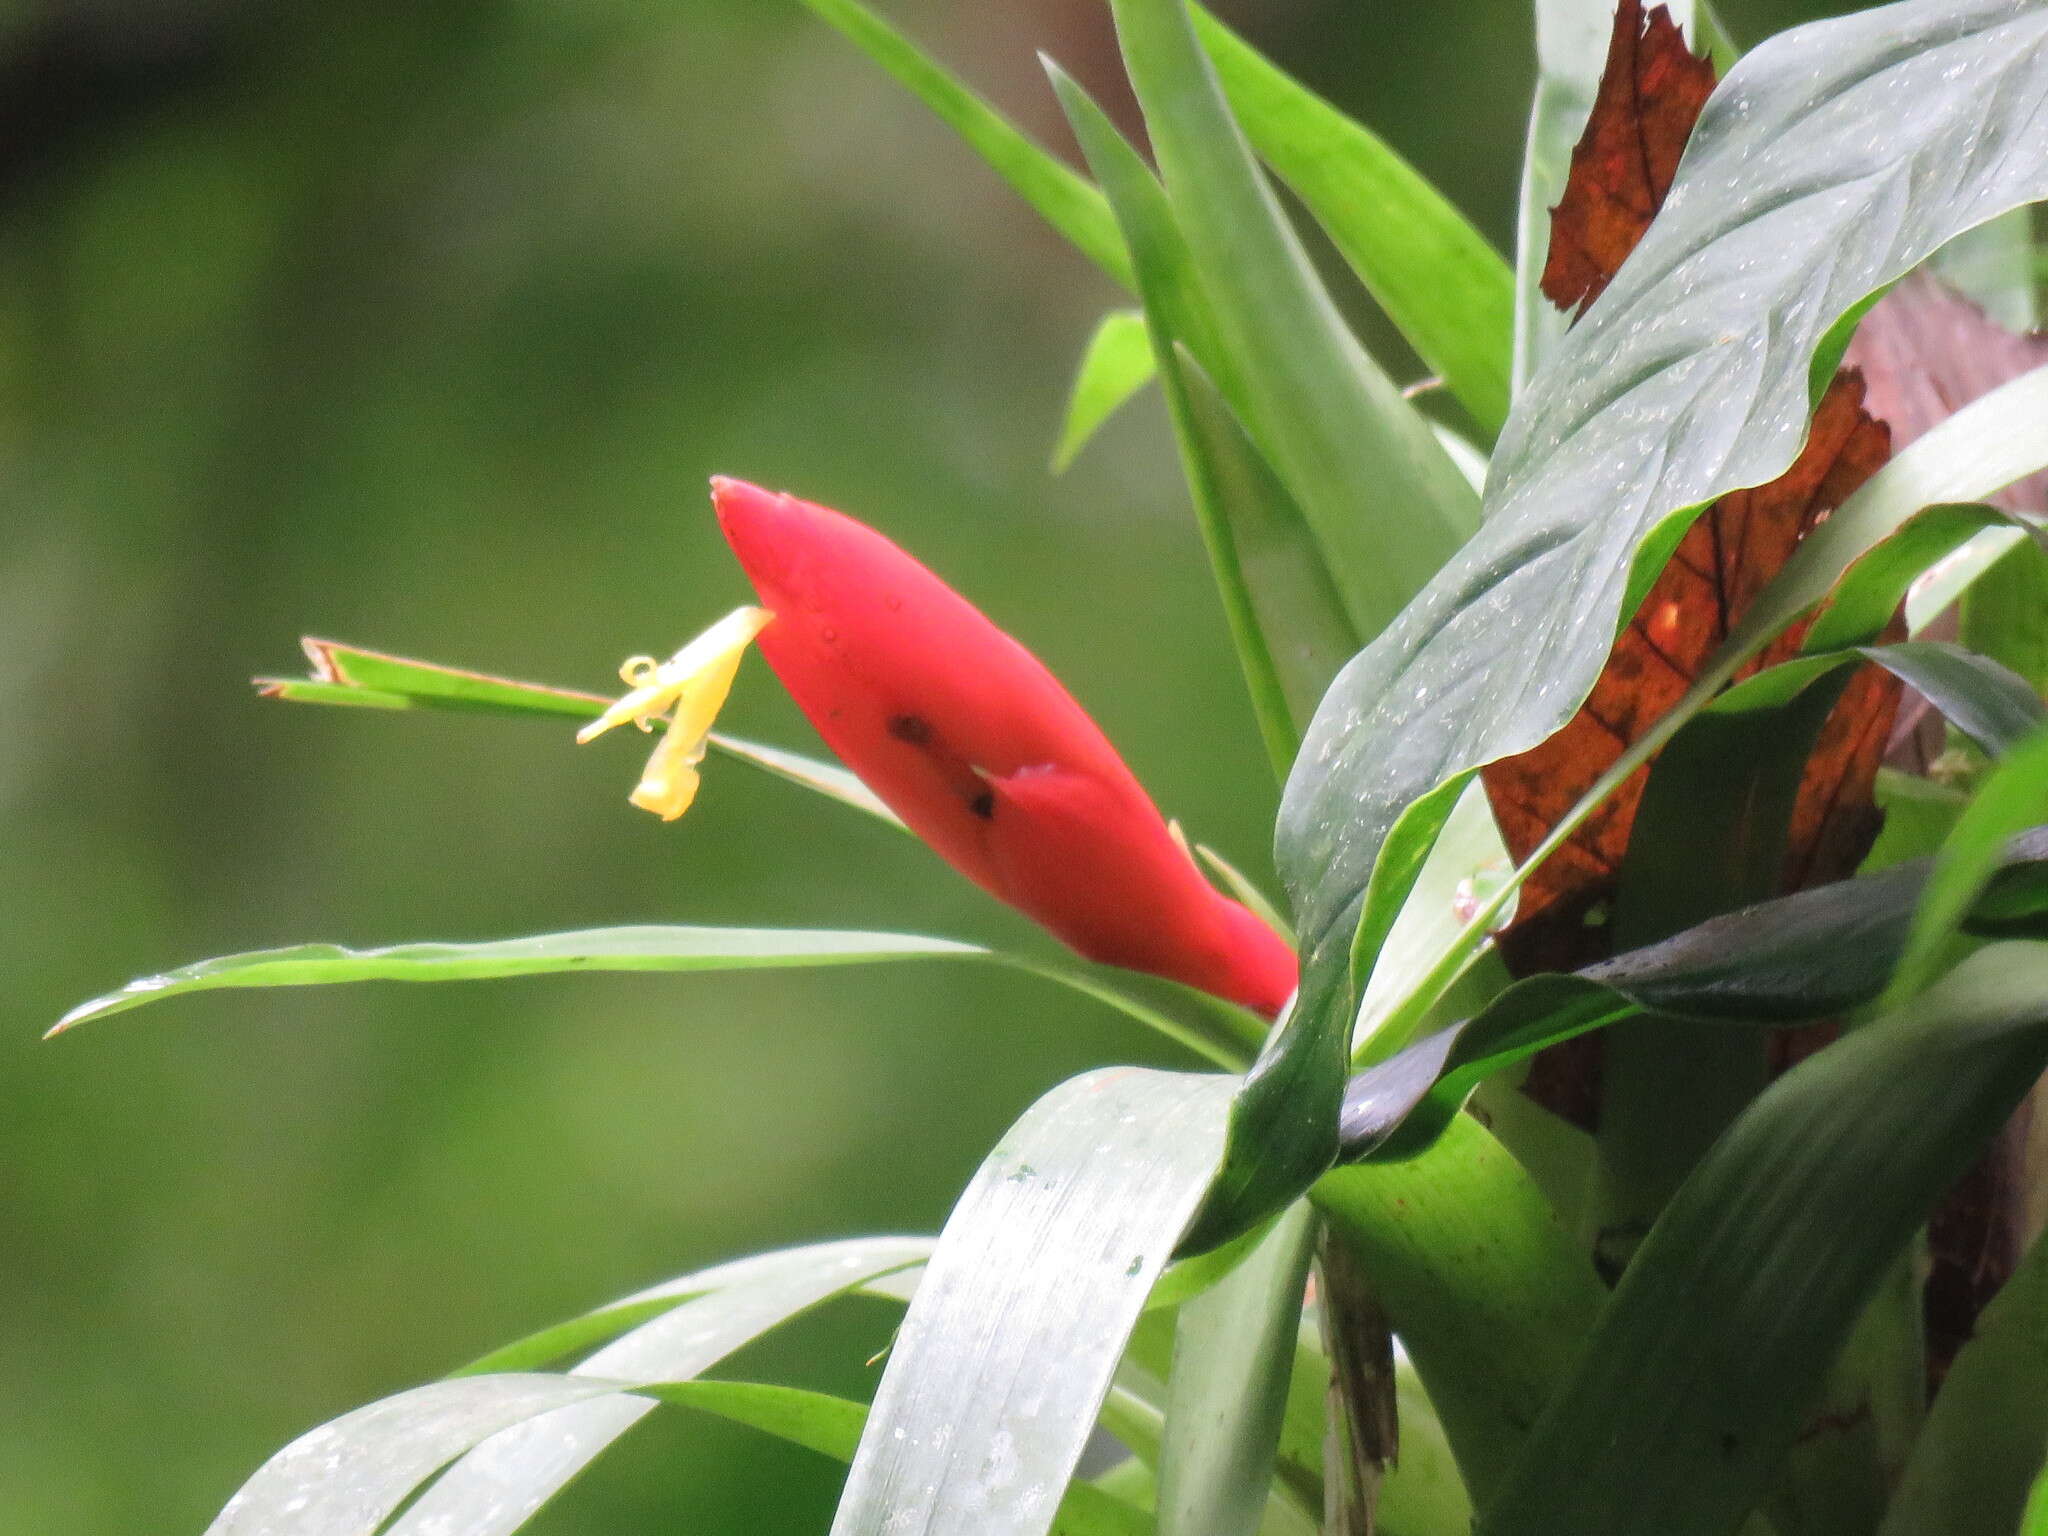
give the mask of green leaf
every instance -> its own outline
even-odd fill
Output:
[[[572,1369],[570,1376],[632,1383],[680,1381],[694,1376],[793,1317],[927,1258],[933,1246],[928,1239],[884,1239],[811,1246],[752,1257],[683,1277],[579,1321],[585,1325],[666,1300],[668,1309],[629,1328]],[[457,1529],[469,1536],[510,1536],[601,1453],[656,1406],[645,1396],[621,1394],[568,1405],[498,1431],[455,1462],[390,1528],[385,1536],[430,1536]],[[473,1367],[459,1379],[479,1379]]]
[[[761,1296],[789,1295],[792,1311],[853,1286],[871,1286],[878,1278],[916,1269],[929,1255],[934,1240],[923,1237],[881,1237],[838,1240],[754,1255],[685,1274],[502,1347],[451,1374],[459,1376],[540,1370],[580,1351],[593,1348],[701,1296],[724,1290],[745,1290]]]
[[[1526,1173],[1474,1119],[1454,1115],[1440,1139],[1412,1161],[1341,1168],[1318,1180],[1310,1197],[1327,1218],[1332,1234],[1355,1252],[1426,1389],[1475,1501],[1485,1504],[1542,1406],[1565,1375],[1606,1299],[1605,1288]]]
[[[1117,310],[1106,313],[1091,337],[1075,379],[1062,432],[1050,465],[1054,474],[1062,474],[1111,415],[1154,377],[1155,367],[1144,315],[1139,311]]]
[[[1973,1332],[1945,1376],[1892,1499],[1878,1536],[2006,1536],[2018,1529],[2030,1488],[2048,1455],[2048,1347],[2048,1242],[2036,1238],[2024,1259],[1975,1321]]]
[[[1317,1221],[1307,1204],[1299,1204],[1281,1216],[1254,1253],[1213,1288],[1182,1306],[1177,1324],[1157,1496],[1158,1536],[1255,1536],[1266,1513],[1294,1365],[1304,1290],[1315,1245]],[[1319,1488],[1315,1505],[1300,1511],[1312,1526],[1321,1513]]]
[[[1264,1030],[1253,1016],[1204,999],[1174,1014],[1155,1008],[1088,972],[1063,963],[1017,956],[971,944],[930,936],[853,931],[640,925],[462,944],[419,943],[356,951],[331,944],[308,944],[213,958],[133,981],[71,1010],[48,1032],[54,1035],[89,1021],[184,993],[224,988],[266,988],[371,981],[437,982],[583,972],[686,972],[853,965],[903,960],[975,960],[1025,970],[1104,1002],[1223,1065],[1235,1064]]]
[[[1048,74],[1090,165],[1110,199],[1134,256],[1150,340],[1201,533],[1268,757],[1282,777],[1298,746],[1301,726],[1334,669],[1355,639],[1314,541],[1293,504],[1202,376],[1194,357],[1208,357],[1227,370],[1231,360],[1215,338],[1213,319],[1164,193],[1141,159],[1091,98],[1055,65],[1048,64]],[[1333,633],[1333,642],[1276,651],[1265,625],[1277,623],[1281,638]],[[1255,592],[1243,554],[1255,556],[1263,592]],[[1233,372],[1225,372],[1225,387],[1242,395]]]
[[[1313,529],[1356,630],[1369,635],[1384,626],[1476,525],[1476,498],[1421,416],[1369,358],[1345,326],[1232,120],[1181,0],[1113,0],[1128,70],[1145,114],[1167,191],[1225,349],[1241,370],[1247,429]]]
[[[1980,786],[1936,857],[1903,954],[1886,991],[1885,1002],[1896,1007],[1927,986],[1950,959],[1971,910],[1996,876],[2014,834],[2048,817],[2048,728],[2040,729],[2010,751]]]
[[[302,642],[313,666],[313,676],[304,679],[259,678],[254,681],[263,696],[287,701],[385,709],[435,709],[595,718],[612,701],[604,696],[497,677],[309,637]],[[784,750],[713,732],[709,744],[716,751],[838,801],[904,831],[902,821],[854,775],[842,768]]]
[[[1274,759],[1277,780],[1283,782],[1321,695],[1360,642],[1321,551],[1297,505],[1247,436],[1224,398],[1184,345],[1173,346],[1168,384],[1189,483],[1214,509],[1211,519],[1243,582],[1249,617],[1269,658],[1287,729]]]
[[[1410,1012],[1421,1009],[1458,973],[1519,883],[1601,803],[1717,695],[1744,663],[1801,614],[1832,597],[1844,616],[1824,611],[1807,636],[1833,640],[1846,629],[1853,638],[1876,593],[1902,592],[1925,555],[1983,509],[1937,505],[1980,498],[2048,463],[2048,368],[2042,368],[1987,393],[1902,450],[1801,544],[1679,702],[1642,734],[1548,835],[1543,845],[1486,901],[1410,1002]],[[1353,733],[1344,744],[1316,741],[1313,730],[1302,759],[1338,758],[1334,770],[1294,774],[1283,806],[1279,847],[1282,872],[1301,905],[1307,953],[1297,1015],[1329,1014],[1345,996],[1353,946],[1336,947],[1356,913],[1355,953],[1373,954],[1470,769],[1461,770],[1394,817],[1377,864],[1365,865],[1363,828],[1343,823],[1336,792],[1347,785],[1371,827],[1390,804],[1386,786],[1423,765],[1433,754],[1382,761],[1373,737]],[[1408,738],[1459,753],[1468,726],[1426,707],[1437,728]],[[1371,868],[1362,892],[1332,911],[1328,906],[1364,868]],[[1325,714],[1374,652],[1369,648],[1333,687]],[[1904,529],[1907,559],[1885,543]],[[1400,720],[1391,694],[1377,708]],[[1471,680],[1483,690],[1502,667]],[[1358,775],[1369,766],[1383,775],[1367,782]],[[1936,514],[1915,523],[1915,514],[1931,506]],[[1406,1028],[1410,1020],[1398,1017],[1388,1029]],[[1942,538],[1920,535],[1931,526]]]
[[[1410,1361],[1396,1359],[1396,1399],[1400,1441],[1400,1459],[1387,1470],[1380,1485],[1375,1527],[1386,1536],[1450,1536],[1471,1530],[1472,1505],[1433,1403],[1424,1390]]]
[[[859,0],[801,0],[809,9],[840,31],[928,106],[1054,227],[1106,274],[1128,289],[1135,286],[1129,260],[1108,207],[1094,187],[1032,141]]]
[[[2048,1536],[2048,1468],[2044,1468],[2035,1480],[2027,1501],[2018,1536]]]
[[[1203,10],[1193,11],[1198,36],[1253,147],[1302,200],[1400,332],[1453,392],[1490,440],[1507,416],[1510,392],[1513,279],[1507,264],[1455,206],[1380,138],[1280,70]]]
[[[2048,1062],[2048,944],[2000,944],[1976,956],[1908,1007],[1870,1021],[1778,1079],[1748,1110],[1689,1179],[1639,1251],[1566,1381],[1543,1411],[1502,1488],[1482,1509],[1482,1536],[1615,1536],[1655,1529],[1662,1536],[1720,1536],[1733,1531],[1766,1488],[1873,1288],[1943,1190],[1966,1168]]]
[[[1986,0],[1876,10],[1800,28],[1767,42],[1738,63],[1706,107],[1666,205],[1612,285],[1569,333],[1512,415],[1495,453],[1483,529],[1390,629],[1345,670],[1326,698],[1289,784],[1278,835],[1279,864],[1294,896],[1308,958],[1298,1017],[1310,1027],[1347,1008],[1354,935],[1369,965],[1384,919],[1363,909],[1368,883],[1405,813],[1414,818],[1401,841],[1424,846],[1447,810],[1444,790],[1483,763],[1533,747],[1565,722],[1590,690],[1632,599],[1640,596],[1698,509],[1732,488],[1769,482],[1794,459],[1807,426],[1810,364],[1837,319],[1962,229],[2048,191],[2048,127],[2027,88],[2048,53],[2048,9]],[[1872,542],[1886,503],[1867,495],[1862,518],[1831,517],[1795,560],[1807,576]],[[1971,463],[1917,484],[1894,472],[1890,491],[1911,501],[1884,531],[1927,502],[1983,494]],[[2048,403],[2036,398],[2014,441],[1984,444],[1995,458],[2040,458]],[[1826,594],[1832,575],[1811,595],[1787,582],[1753,627],[1767,633]],[[1398,898],[1420,855],[1405,847],[1376,898]],[[2007,407],[2045,384],[1998,391]]]
[[[1032,1536],[1049,1528],[1055,1507],[1044,1491],[1067,1485],[1132,1328],[1219,1165],[1235,1079],[1113,1068],[1074,1079],[1041,1098],[987,1159],[953,1211],[897,1337],[834,1524],[841,1535],[902,1528],[979,1536]]]
[[[1959,638],[1965,646],[1993,657],[2021,675],[2036,693],[2048,693],[2048,553],[2037,543],[2028,539],[2007,550],[1962,594]]]
[[[1715,719],[1729,721],[1779,710],[1845,668],[1867,661],[1884,668],[1924,695],[1951,723],[1990,756],[2002,756],[2048,720],[2048,708],[2023,680],[1992,659],[1947,642],[1907,641],[1884,645],[1853,645],[1844,649],[1799,656],[1735,684],[1694,717],[1693,726]],[[1687,732],[1679,732],[1672,745],[1682,743]]]
[[[1430,1146],[1456,1122],[1458,1109],[1478,1083],[1545,1048],[1579,1034],[1646,1013],[1755,1029],[1839,1016],[1880,996],[1902,956],[1939,865],[1920,859],[1876,874],[1814,888],[1711,919],[1660,943],[1632,951],[1572,975],[1543,974],[1515,983],[1469,1020],[1437,1033],[1351,1079],[1345,1094],[1342,1122],[1345,1156],[1398,1161]],[[1999,837],[1992,878],[1971,885],[1962,926],[1966,931],[2048,937],[2048,829]]]
[[[618,1396],[618,1383],[561,1376],[520,1374],[474,1377],[433,1383],[357,1409],[294,1440],[268,1460],[233,1497],[206,1531],[206,1536],[266,1536],[285,1530],[297,1536],[372,1536],[421,1483],[457,1457],[493,1435],[552,1411]]]
[[[649,1390],[666,1402],[696,1409],[757,1429],[839,1461],[850,1461],[869,1413],[865,1404],[821,1393],[776,1385],[702,1380],[663,1385]],[[1141,1510],[1087,1482],[1069,1484],[1051,1526],[1052,1536],[1143,1536],[1152,1528]]]

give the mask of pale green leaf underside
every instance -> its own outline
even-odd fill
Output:
[[[932,1536],[1034,1536],[1048,1529],[1146,1298],[1216,1172],[1236,1079],[1109,1068],[1072,1080],[1041,1099],[987,1159],[951,1215],[898,1335],[833,1527],[838,1536],[910,1529]]]

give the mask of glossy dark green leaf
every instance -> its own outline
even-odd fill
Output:
[[[1578,1034],[1647,1013],[1751,1028],[1789,1025],[1840,1015],[1881,995],[1903,955],[1936,864],[1923,859],[1858,879],[1822,886],[1709,920],[1679,935],[1572,975],[1540,975],[1516,983],[1472,1019],[1432,1036],[1350,1080],[1343,1105],[1343,1139],[1347,1158],[1400,1159],[1431,1145],[1453,1123],[1460,1105],[1479,1082],[1544,1048]],[[2000,833],[1995,880],[1972,886],[1967,929],[1995,925],[2002,933],[2048,936],[2048,828],[2011,838],[2009,828]]]
[[[1736,66],[1707,105],[1665,208],[1611,286],[1568,334],[1510,419],[1494,455],[1483,530],[1332,686],[1289,784],[1277,847],[1308,950],[1303,1022],[1342,1008],[1369,882],[1389,842],[1423,843],[1449,806],[1441,790],[1487,761],[1535,746],[1571,716],[1596,678],[1621,619],[1699,508],[1729,489],[1768,482],[1793,460],[1806,430],[1811,363],[1840,317],[1965,227],[2048,192],[2048,120],[2036,103],[2048,45],[2048,8],[1999,0],[1926,0],[1804,26],[1761,45]],[[1837,519],[1803,572],[1873,543],[1870,518]],[[1945,482],[1915,483],[1902,471],[1890,483],[1916,507],[1955,496]],[[1416,857],[1404,849],[1374,900],[1394,901]],[[1360,948],[1367,963],[1385,928],[1374,912]]]
[[[1987,948],[1906,1007],[1871,1020],[1778,1079],[1744,1114],[1688,1180],[1639,1251],[1566,1381],[1544,1410],[1501,1490],[1481,1509],[1481,1536],[1636,1536],[1728,1536],[1766,1489],[1872,1290],[1944,1189],[1974,1158],[2048,1062],[2048,944],[2010,943]]]
[[[1041,1099],[986,1160],[951,1215],[894,1344],[833,1528],[843,1536],[894,1529],[979,1536],[1033,1536],[1048,1529],[1058,1504],[1049,1492],[1067,1486],[1144,1302],[1216,1173],[1237,1080],[1112,1068],[1072,1080]]]

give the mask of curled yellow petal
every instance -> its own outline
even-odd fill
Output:
[[[584,743],[627,721],[646,729],[666,714],[666,726],[630,802],[669,821],[681,816],[695,797],[699,778],[696,767],[704,756],[711,727],[728,694],[747,646],[774,617],[771,611],[752,606],[736,609],[663,662],[635,656],[621,668],[621,677],[633,688],[576,735]]]

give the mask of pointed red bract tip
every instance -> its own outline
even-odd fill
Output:
[[[1167,977],[1274,1016],[1296,985],[1293,951],[1268,926],[1207,883],[1106,737],[1043,664],[919,562],[872,528],[822,506],[720,476],[711,485],[721,528],[764,605],[777,615],[757,641],[766,660],[834,752],[948,863],[1089,958]]]

